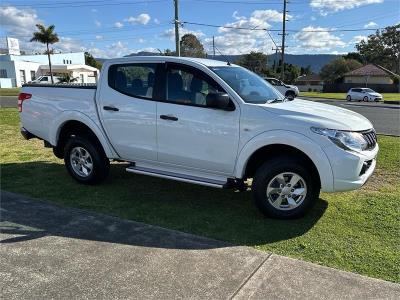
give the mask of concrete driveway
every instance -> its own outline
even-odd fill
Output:
[[[109,299],[113,298],[148,299],[188,299],[271,299],[400,299],[400,285],[387,282],[254,250],[248,247],[231,245],[223,242],[103,215],[72,209],[2,191],[1,195],[0,272],[1,295],[3,299]]]

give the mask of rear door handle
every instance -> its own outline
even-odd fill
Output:
[[[113,106],[103,106],[103,109],[109,111],[119,111],[119,109]]]
[[[170,115],[160,115],[160,119],[174,121],[178,121],[178,118],[174,116]]]

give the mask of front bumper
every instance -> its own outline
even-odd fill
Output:
[[[360,153],[346,151],[334,145],[328,147],[324,149],[325,152],[329,158],[332,169],[334,180],[333,187],[334,185],[334,192],[347,191],[357,189],[364,185],[374,172],[376,165],[376,159],[379,149],[378,143],[374,149]]]

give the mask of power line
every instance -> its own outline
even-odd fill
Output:
[[[195,25],[208,27],[221,28],[240,30],[259,31],[281,32],[283,30],[277,29],[258,28],[254,28],[235,26],[219,25],[202,23],[194,22],[182,21],[179,23],[186,24]],[[384,29],[384,28],[365,28],[361,29],[317,29],[313,30],[293,29],[286,29],[287,32],[315,32],[313,33],[320,32],[347,32],[368,31],[374,31]]]
[[[151,26],[147,26],[143,28],[138,28],[132,27],[123,29],[119,29],[115,27],[108,27],[104,28],[105,30],[98,29],[94,30],[90,30],[66,31],[62,31],[56,33],[59,35],[70,35],[74,36],[75,35],[79,36],[86,35],[98,34],[111,33],[116,33],[129,31],[129,32],[133,30],[137,31],[153,29],[163,27],[172,23],[169,21],[167,22],[162,22],[159,24]],[[13,37],[20,38],[28,38],[33,36],[31,35],[13,35]]]
[[[229,4],[251,4],[260,5],[273,4],[280,5],[281,3],[281,1],[260,1],[262,2],[254,1],[245,1],[223,0],[187,0],[185,1],[203,2],[210,3]]]
[[[164,0],[132,1],[126,2],[114,1],[110,3],[110,1],[102,0],[93,0],[91,1],[66,2],[51,3],[51,2],[47,3],[29,4],[14,4],[11,6],[18,7],[26,7],[43,8],[47,9],[60,8],[66,8],[89,7],[94,6],[99,7],[106,6],[125,5],[144,4],[148,4],[162,2],[166,2],[169,0]],[[1,5],[2,7],[6,7],[8,5]]]

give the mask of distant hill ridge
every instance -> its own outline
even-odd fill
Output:
[[[285,54],[285,62],[296,65],[300,67],[306,67],[310,65],[313,72],[318,73],[324,65],[337,58],[341,55],[329,54]],[[210,54],[208,58],[224,61],[228,60],[233,63],[243,55],[227,55],[223,56],[221,55],[217,55],[213,58]],[[139,52],[127,55],[124,57],[137,56],[149,56],[160,55],[160,53],[150,52]],[[273,65],[275,54],[270,54],[272,55],[268,55],[268,64]],[[99,58],[95,58],[100,61],[104,61],[106,59]],[[280,58],[280,55],[278,53],[277,62]]]

